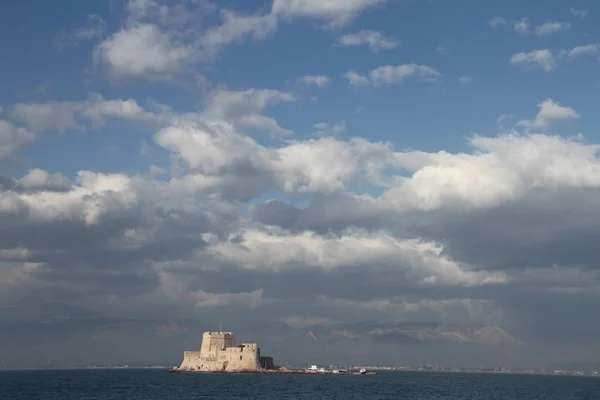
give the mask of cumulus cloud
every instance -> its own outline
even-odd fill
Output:
[[[161,121],[161,116],[144,109],[133,99],[121,99],[105,100],[100,96],[95,96],[92,100],[76,102],[72,101],[40,103],[18,103],[11,107],[8,113],[9,117],[23,123],[34,132],[55,131],[62,133],[69,130],[80,130],[84,129],[86,121],[91,122],[95,128],[103,125],[106,119],[114,118],[146,122],[157,122]]]
[[[214,5],[204,1],[194,2],[177,2],[173,4],[160,4],[155,1],[130,0],[126,4],[127,17],[123,26],[96,46],[93,53],[93,59],[96,66],[105,68],[112,79],[122,81],[129,79],[142,79],[156,81],[172,81],[181,73],[191,74],[192,67],[199,62],[207,62],[213,60],[229,45],[246,41],[250,38],[254,40],[264,40],[276,31],[281,21],[287,21],[297,18],[310,18],[324,20],[334,27],[344,26],[365,10],[386,2],[386,0],[366,0],[336,1],[325,4],[312,0],[274,0],[270,11],[243,14],[227,9],[220,9],[220,23],[202,30],[193,22],[201,20],[203,16],[214,10]],[[377,32],[362,37],[374,48],[390,48],[394,40],[384,37],[377,37]],[[78,31],[78,37],[95,37],[100,35],[98,28]]]
[[[213,56],[217,54],[223,47],[233,42],[239,42],[250,36],[256,40],[260,40],[264,39],[277,28],[277,20],[276,16],[271,14],[263,15],[240,15],[224,9],[221,13],[222,23],[218,26],[210,29],[201,36],[200,41],[202,49],[206,51],[208,55]]]
[[[462,76],[458,78],[458,82],[462,84],[467,84],[471,83],[472,80],[473,79],[467,76]]]
[[[125,4],[125,20],[119,29],[107,37],[93,49],[93,61],[95,66],[104,69],[112,80],[122,83],[130,80],[173,81],[181,74],[194,76],[191,66],[199,61],[208,60],[219,43],[207,43],[202,40],[203,29],[198,28],[205,23],[202,19],[214,11],[214,5],[205,1],[178,1],[166,3],[152,0],[127,0]],[[240,19],[240,26],[245,22]]]
[[[187,316],[221,307],[255,318],[253,312],[268,313],[294,329],[312,329],[321,341],[323,328],[358,334],[357,330],[338,324],[375,315],[382,318],[430,319],[447,322],[500,324],[506,319],[516,325],[531,296],[561,296],[562,301],[596,293],[600,279],[584,261],[594,245],[581,240],[600,231],[600,226],[585,215],[596,206],[594,194],[600,185],[600,162],[597,157],[598,145],[585,143],[582,139],[543,135],[472,136],[469,140],[472,150],[466,153],[394,151],[390,145],[357,138],[343,141],[332,137],[291,141],[273,148],[260,143],[218,118],[216,109],[213,116],[176,116],[154,136],[156,143],[182,162],[181,175],[157,181],[148,176],[80,171],[72,181],[59,174],[35,170],[0,187],[0,257],[11,266],[2,272],[2,293],[36,293],[115,313],[115,304],[172,307]],[[260,203],[252,210],[252,221],[242,217],[242,201],[274,191],[307,195],[310,203],[300,208],[277,199]],[[580,250],[562,252],[561,266],[552,270],[553,255],[541,249],[581,245]],[[252,93],[257,108],[281,99],[282,93]],[[354,183],[365,181],[382,188],[382,195],[352,192]],[[540,106],[540,122],[571,114]],[[444,328],[444,335],[458,335],[458,328]],[[577,193],[569,202],[557,194]],[[548,321],[545,315],[534,313],[536,322]],[[164,172],[157,166],[150,175]],[[420,334],[434,335],[421,327]]]
[[[298,235],[289,235],[284,233],[272,234],[266,232],[247,230],[234,242],[229,241],[209,247],[205,250],[218,258],[249,269],[264,268],[278,270],[303,265],[313,268],[333,269],[382,264],[395,265],[398,269],[398,273],[422,285],[464,285],[464,286],[505,283],[508,279],[503,273],[472,271],[467,267],[441,256],[443,249],[439,244],[413,240],[400,241],[382,234],[368,234],[361,232],[349,232],[338,237],[322,238],[312,233],[305,233]]]
[[[19,182],[20,187],[27,191],[32,191],[65,192],[70,190],[71,186],[70,180],[61,173],[55,173],[51,174],[38,168],[36,168],[29,171]]]
[[[300,82],[301,82],[307,85],[312,85],[316,86],[320,88],[325,86],[330,82],[330,78],[326,76],[320,75],[308,75],[300,78]]]
[[[237,90],[219,86],[205,88],[203,108],[185,112],[154,102],[139,103],[132,98],[105,99],[95,94],[85,101],[26,102],[9,106],[0,123],[0,159],[10,158],[44,132],[99,128],[112,118],[153,124],[153,137],[142,140],[146,164],[137,172],[49,171],[31,166],[17,176],[0,176],[0,322],[5,321],[10,310],[31,310],[17,301],[33,297],[46,306],[51,301],[81,307],[81,314],[138,318],[191,319],[213,326],[222,318],[248,332],[260,332],[266,344],[304,350],[302,340],[312,340],[311,346],[339,346],[337,354],[382,354],[400,350],[407,360],[413,344],[429,343],[418,351],[445,355],[441,343],[479,346],[502,345],[502,354],[511,346],[522,346],[521,336],[543,348],[577,332],[589,332],[589,344],[600,327],[595,319],[581,317],[595,312],[600,291],[600,276],[595,259],[600,224],[594,217],[600,197],[600,146],[581,137],[542,134],[557,121],[581,118],[575,109],[548,99],[540,102],[538,114],[516,124],[530,129],[491,136],[471,135],[462,151],[396,149],[389,143],[342,135],[347,124],[328,115],[312,119],[315,136],[295,137],[267,112],[298,100],[297,94],[280,90],[254,88]],[[270,11],[246,14],[221,11],[219,25],[210,28],[190,8],[209,2],[166,3],[153,0],[130,0],[124,22],[96,48],[96,62],[117,79],[169,80],[181,73],[193,73],[196,61],[211,61],[229,44],[265,39],[285,21],[308,17],[337,27],[351,22],[357,15],[386,1],[368,0],[337,1],[275,0]],[[441,72],[427,65],[409,63],[344,74],[351,86],[377,86],[443,78]],[[374,51],[392,47],[391,39],[370,30],[338,36],[347,45],[367,45]],[[535,65],[550,71],[557,61],[548,49],[514,55],[511,63]],[[593,44],[565,50],[559,56],[568,60],[598,52]],[[326,76],[308,75],[299,81],[318,86],[327,84]],[[480,353],[482,348],[461,347],[461,358]],[[498,19],[489,26],[513,28],[512,22]],[[540,26],[527,23],[524,33],[535,35]],[[549,24],[543,34],[557,30]],[[466,84],[469,77],[455,77]]]
[[[366,86],[370,84],[370,81],[368,77],[360,75],[357,73],[353,71],[349,71],[344,74],[344,76],[348,81],[351,86],[357,87],[362,86]]]
[[[511,134],[494,138],[475,136],[469,141],[474,150],[473,154],[427,153],[412,151],[394,153],[397,162],[395,166],[411,171],[408,177],[398,176],[393,180],[384,182],[390,186],[379,197],[351,194],[320,199],[306,209],[296,210],[275,201],[271,202],[256,210],[258,221],[291,229],[322,231],[334,225],[338,229],[354,225],[361,225],[368,221],[372,224],[364,227],[383,226],[393,226],[398,222],[388,214],[400,213],[406,217],[406,213],[418,211],[432,212],[438,210],[453,212],[493,208],[523,200],[541,191],[561,188],[566,191],[578,189],[585,190],[597,188],[599,184],[597,171],[600,165],[596,156],[598,145],[587,145],[576,138],[568,139],[538,134],[524,135]]]
[[[523,52],[512,55],[510,62],[511,64],[516,65],[522,64],[529,65],[536,65],[545,70],[543,71],[549,72],[554,69],[556,65],[556,61],[554,56],[550,50],[546,49],[540,49],[529,52]]]
[[[376,52],[383,50],[390,50],[396,48],[398,45],[398,41],[394,38],[385,36],[383,32],[379,31],[365,30],[358,31],[360,32],[350,34],[346,34],[338,38],[338,44],[342,46],[356,46],[367,45],[371,51]]]
[[[573,108],[559,105],[551,99],[547,99],[538,105],[540,109],[536,117],[533,121],[524,120],[517,122],[517,125],[538,128],[546,128],[554,121],[564,119],[577,119],[581,117]]]
[[[232,121],[238,126],[263,129],[269,132],[285,136],[293,133],[290,130],[280,127],[274,119],[263,115],[264,110],[268,107],[274,106],[278,104],[295,101],[295,96],[291,93],[268,89],[250,89],[239,91],[234,91],[223,89],[218,89],[208,94],[208,103],[203,113],[207,117],[211,119]]]
[[[529,22],[527,18],[526,18],[521,19],[521,20],[513,22],[513,27],[516,33],[520,35],[528,35],[530,32],[531,27]]]
[[[382,66],[372,70],[368,76],[362,76],[353,71],[348,71],[345,75],[351,86],[365,86],[371,84],[375,86],[379,86],[387,84],[400,84],[409,78],[414,77],[419,77],[425,80],[436,80],[442,76],[440,72],[433,68],[426,65],[413,64],[391,65]]]
[[[150,24],[141,24],[131,27],[123,28],[98,45],[94,52],[94,62],[98,65],[105,65],[113,78],[146,78],[154,80],[167,80],[172,78],[173,74],[179,72],[184,64],[190,60],[194,53],[188,45],[178,43],[176,39],[161,30],[158,26]]]
[[[594,44],[583,45],[581,46],[577,46],[569,50],[561,50],[559,54],[560,57],[572,61],[577,58],[582,56],[589,55],[596,55],[600,54],[600,46],[594,43]]]
[[[61,133],[67,130],[78,130],[82,128],[75,120],[75,109],[74,104],[66,102],[51,102],[42,104],[30,103],[20,103],[13,106],[9,111],[10,117],[21,122],[25,123],[28,128],[34,131],[39,132],[49,130],[53,130]]]
[[[543,24],[539,25],[535,27],[534,32],[537,36],[546,36],[551,34],[560,32],[565,30],[570,29],[571,25],[567,22],[561,22],[553,21],[551,22],[547,22]]]
[[[252,196],[260,193],[268,187],[276,187],[285,192],[307,192],[340,190],[360,178],[378,180],[382,167],[393,162],[392,153],[388,144],[372,143],[362,139],[353,139],[349,142],[341,142],[332,138],[324,138],[293,143],[283,147],[274,149],[264,147],[249,137],[240,135],[230,124],[199,120],[197,121],[184,121],[160,131],[155,137],[158,144],[174,152],[193,171],[203,175],[193,182],[205,188],[225,181],[242,183],[239,174],[244,171],[245,185],[236,186],[243,197]]]
[[[408,78],[414,76],[421,77],[427,79],[434,79],[442,76],[441,74],[433,68],[425,65],[419,65],[414,63],[412,64],[406,64],[394,66],[390,65],[379,67],[371,71],[369,75],[372,83],[376,86],[386,84],[394,84],[401,83]]]
[[[299,17],[324,19],[336,26],[341,26],[348,23],[362,12],[368,9],[386,2],[388,0],[334,0],[326,2],[315,0],[274,0],[272,6],[272,13],[283,18],[290,18]]]
[[[0,160],[7,158],[13,155],[18,151],[33,142],[37,137],[33,134],[25,129],[16,127],[8,121],[0,119]]]
[[[519,20],[512,21],[512,27],[515,32],[521,36],[527,36],[532,34],[541,37],[567,30],[571,28],[571,24],[568,22],[554,21],[550,21],[533,26],[530,22],[528,18],[523,18]],[[488,22],[488,25],[493,28],[497,28],[508,23],[503,17],[496,17]]]

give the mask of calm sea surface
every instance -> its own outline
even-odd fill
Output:
[[[57,400],[80,399],[114,400],[226,399],[259,399],[263,400],[286,399],[403,399],[427,400],[432,399],[456,400],[460,399],[511,400],[551,400],[600,399],[600,377],[582,377],[437,373],[381,372],[374,376],[331,376],[267,375],[175,374],[160,370],[77,370],[73,371],[38,371],[0,372],[0,400]]]

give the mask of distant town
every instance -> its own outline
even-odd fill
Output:
[[[548,370],[544,369],[526,368],[503,368],[499,367],[493,368],[467,368],[443,367],[432,365],[410,366],[380,366],[358,365],[353,368],[364,368],[370,370],[406,371],[444,372],[473,373],[495,373],[518,374],[571,375],[569,376],[600,376],[600,372],[594,371],[580,371],[574,370],[552,369]]]
[[[516,374],[549,375],[578,376],[600,376],[600,372],[596,371],[582,371],[576,370],[554,369],[522,368],[466,368],[444,367],[433,365],[401,366],[361,365],[352,365],[351,369],[362,369],[374,371],[402,371],[411,372],[468,373],[483,373]],[[33,370],[45,369],[58,370],[81,369],[160,369],[171,370],[175,365],[154,365],[150,366],[118,365],[112,365],[107,365],[70,366],[62,367],[53,367],[27,368]],[[303,369],[308,366],[301,364],[290,364],[279,366],[288,369]],[[324,365],[325,368],[334,369],[338,369],[350,368],[346,365]],[[0,370],[4,369],[0,367]]]

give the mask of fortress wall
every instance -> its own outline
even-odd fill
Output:
[[[182,363],[179,369],[184,370],[188,370],[190,371],[197,370],[196,367],[202,364],[201,357],[201,353],[192,351],[184,351],[184,358]]]
[[[256,344],[244,344],[244,345],[228,348],[219,354],[219,360],[223,359],[227,361],[226,371],[255,370],[260,367],[260,350]]]
[[[206,332],[204,334],[200,352],[190,351],[184,352],[184,359],[179,369],[185,371],[201,371],[210,372],[225,371],[229,372],[244,371],[253,371],[260,368],[260,348],[254,343],[235,346],[234,335],[228,332]]]

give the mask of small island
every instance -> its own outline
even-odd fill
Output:
[[[362,368],[359,373],[343,370],[327,370],[316,366],[306,369],[294,370],[276,367],[273,361],[273,357],[261,356],[260,349],[256,343],[244,343],[239,345],[235,345],[235,335],[231,332],[222,332],[204,332],[200,351],[185,351],[182,363],[179,367],[172,368],[174,372],[233,373],[266,373],[289,374],[346,374],[375,375],[374,371],[368,373]]]

